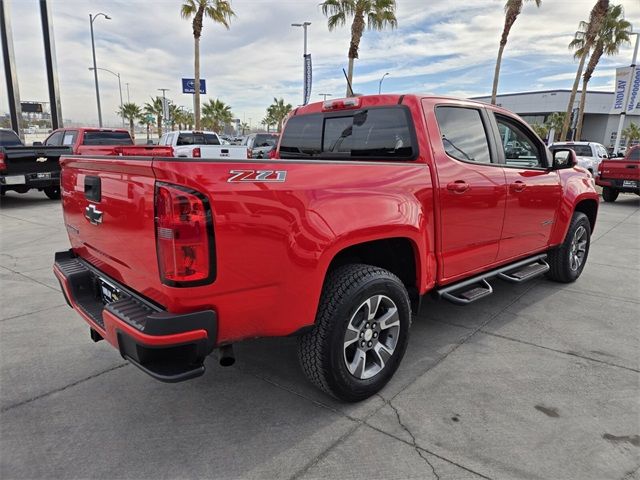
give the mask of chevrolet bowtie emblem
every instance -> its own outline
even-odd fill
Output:
[[[101,211],[97,210],[96,206],[91,204],[91,205],[87,206],[85,210],[85,217],[90,223],[94,225],[98,225],[102,223],[102,217],[103,213]]]
[[[40,163],[48,161],[48,158],[46,157],[38,157],[36,160],[36,162],[42,162]]]

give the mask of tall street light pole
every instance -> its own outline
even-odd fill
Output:
[[[385,78],[385,77],[389,75],[389,74],[387,71],[382,77],[379,82],[379,89],[378,94],[381,94],[381,90],[382,84]]]
[[[89,70],[99,70],[107,72],[117,77],[118,79],[119,88],[120,102],[120,106],[122,121],[122,125],[124,129],[125,125],[125,119],[123,109],[123,99],[122,94],[121,79],[120,74],[112,71],[108,69],[99,67],[95,69],[93,68],[89,68]]]
[[[302,23],[292,23],[291,26],[298,27],[302,27],[303,29],[304,42],[303,59],[303,91],[304,93],[304,85],[306,85],[306,68],[307,46],[307,30],[309,25],[310,27],[311,23],[306,21]],[[303,101],[302,104],[305,105],[307,104],[307,100],[303,92]]]
[[[622,132],[624,125],[628,105],[636,69],[636,64],[640,40],[640,33],[631,33],[631,35],[636,35],[636,39],[632,61],[631,66],[631,75],[625,93],[623,107],[620,115],[615,144],[613,154],[617,157],[622,137]]]
[[[96,19],[102,16],[107,20],[111,20],[111,17],[103,13],[99,13],[95,15],[89,14],[90,20],[91,41],[92,47],[93,64],[96,95],[98,115],[99,126],[102,127],[103,125],[102,120],[102,116],[100,100],[98,79],[97,70],[94,38],[93,23]]]

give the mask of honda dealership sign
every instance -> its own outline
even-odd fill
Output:
[[[625,67],[616,69],[615,90],[615,95],[611,113],[622,113],[623,109],[627,113],[640,113],[640,67]]]

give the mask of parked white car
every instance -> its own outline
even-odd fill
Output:
[[[174,131],[163,134],[159,141],[159,145],[169,146],[173,147],[174,157],[205,158],[220,158],[234,160],[242,160],[247,159],[247,148],[242,146],[237,146],[226,144],[221,139],[215,132],[203,131]]]
[[[550,148],[570,148],[575,152],[577,159],[578,166],[582,167],[589,171],[594,177],[598,170],[598,167],[602,160],[609,157],[606,148],[601,144],[593,142],[556,142],[551,145]]]

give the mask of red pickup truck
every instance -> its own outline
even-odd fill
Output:
[[[603,160],[599,165],[596,177],[596,184],[603,187],[602,194],[604,201],[609,202],[614,202],[618,197],[619,193],[634,193],[640,196],[640,146],[635,146],[627,150],[625,158],[613,158]]]
[[[124,129],[93,128],[81,127],[79,128],[68,128],[58,129],[51,133],[44,141],[44,145],[51,146],[70,146],[74,155],[90,155],[97,156],[101,155],[168,157],[174,156],[172,147],[151,145],[135,145],[129,131]]]
[[[359,401],[379,391],[396,371],[407,346],[412,313],[417,313],[421,297],[431,293],[463,306],[491,295],[494,278],[517,283],[544,274],[559,282],[575,282],[584,268],[598,209],[598,197],[591,176],[575,166],[575,154],[566,148],[550,152],[523,120],[501,108],[471,101],[413,95],[375,95],[316,103],[294,110],[287,121],[274,159],[254,161],[188,158],[65,158],[61,159],[64,218],[72,249],[56,253],[54,269],[68,303],[88,322],[93,340],[107,339],[124,357],[160,381],[181,381],[204,373],[203,358],[218,348],[221,365],[233,364],[233,343],[261,336],[299,336],[299,361],[310,380],[323,390],[345,401]],[[515,141],[520,147],[516,153],[507,146]]]

